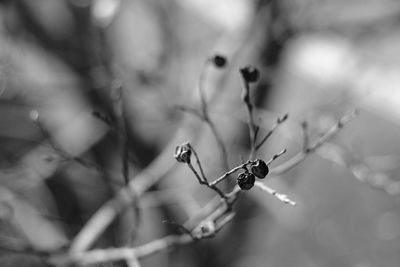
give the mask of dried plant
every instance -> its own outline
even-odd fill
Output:
[[[227,151],[222,138],[211,118],[205,98],[202,91],[202,79],[206,78],[201,74],[199,90],[201,98],[200,110],[184,106],[179,106],[180,110],[187,112],[196,116],[209,126],[217,143],[227,171],[215,178],[206,177],[204,169],[202,165],[200,156],[194,147],[190,142],[185,142],[175,147],[175,151],[170,153],[179,163],[184,164],[189,168],[200,185],[205,187],[214,192],[216,196],[205,205],[197,210],[194,215],[184,223],[168,222],[180,229],[181,234],[172,234],[135,247],[128,247],[97,249],[89,249],[95,240],[99,238],[107,227],[115,218],[118,213],[131,203],[135,203],[135,211],[138,215],[140,208],[138,200],[148,187],[158,181],[160,177],[144,182],[148,178],[145,174],[130,180],[125,164],[123,170],[126,184],[117,195],[98,210],[77,235],[66,252],[47,255],[47,260],[57,266],[63,266],[71,264],[86,265],[124,260],[130,266],[140,266],[140,259],[144,258],[173,246],[188,244],[216,236],[235,216],[235,203],[240,200],[240,195],[247,191],[257,188],[273,196],[282,203],[295,206],[296,202],[289,197],[268,186],[263,180],[286,172],[302,162],[305,158],[331,139],[357,114],[353,111],[346,114],[317,140],[312,143],[307,134],[307,125],[303,122],[303,148],[298,154],[272,168],[271,164],[286,152],[286,148],[277,153],[268,160],[254,158],[256,152],[262,147],[277,128],[289,118],[287,114],[278,118],[270,130],[259,140],[260,126],[255,124],[253,103],[251,101],[251,84],[256,83],[260,75],[259,70],[250,66],[239,69],[243,82],[242,99],[247,111],[247,119],[250,141],[249,155],[246,161],[232,168],[228,168]],[[220,68],[225,67],[227,60],[223,56],[217,55],[206,63],[213,64]],[[218,187],[221,182],[228,179],[235,179],[237,184],[226,192]],[[128,160],[124,151],[122,157],[123,161]],[[135,227],[140,227],[139,223],[134,223]],[[123,132],[123,126],[118,129]]]

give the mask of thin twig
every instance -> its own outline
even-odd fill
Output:
[[[256,181],[254,185],[256,187],[274,196],[279,200],[285,203],[285,204],[296,205],[296,202],[290,199],[287,195],[279,193],[274,189],[271,188],[263,183],[259,181]]]
[[[205,117],[205,121],[209,126],[212,133],[215,139],[221,153],[222,161],[224,166],[224,170],[226,171],[229,170],[228,155],[227,150],[222,137],[217,130],[214,123],[210,118],[209,115],[206,115]]]
[[[193,108],[181,105],[176,105],[175,108],[181,111],[186,112],[195,116],[202,120],[204,120],[204,116],[197,110]]]
[[[308,123],[305,121],[303,121],[301,125],[302,129],[303,142],[302,144],[303,150],[306,150],[309,145],[309,137],[307,129],[308,131]]]
[[[220,197],[228,201],[228,200],[224,193],[218,188],[214,185],[210,185],[207,181],[203,180],[196,170],[195,169],[191,163],[188,163],[189,168],[190,168],[195,175],[197,179],[200,184],[205,185],[209,188],[213,190],[220,195]]]
[[[201,110],[203,115],[208,114],[208,108],[205,94],[204,89],[204,85],[206,77],[206,72],[208,64],[209,61],[207,60],[204,64],[200,73],[200,75],[198,83],[198,89],[200,97],[201,105]]]
[[[187,112],[199,118],[205,122],[209,127],[216,141],[218,147],[220,151],[224,169],[226,171],[229,169],[228,156],[227,150],[222,137],[217,130],[215,124],[210,117],[207,103],[204,90],[204,84],[206,77],[206,72],[209,61],[207,60],[202,69],[199,80],[198,87],[200,97],[201,107],[201,113],[195,109],[189,107],[181,106],[177,106],[178,109],[182,111]]]
[[[225,202],[218,201],[218,205],[207,205],[202,209],[206,210],[213,206],[213,211],[204,213],[204,210],[201,210],[199,213],[207,214],[203,220],[194,228],[193,232],[180,235],[169,235],[159,239],[154,240],[134,248],[129,248],[125,247],[121,248],[99,249],[86,252],[81,252],[51,257],[49,261],[54,264],[59,265],[71,263],[77,263],[83,265],[87,265],[122,260],[129,261],[144,258],[173,246],[189,244],[201,239],[212,237],[234,218],[234,213],[230,212],[226,205],[220,206]],[[216,203],[213,199],[209,204]]]
[[[161,222],[164,222],[162,223],[168,224],[175,227],[180,233],[182,233],[190,235],[191,235],[193,238],[192,233],[189,229],[188,230],[185,226],[173,221],[165,220]]]
[[[287,120],[288,116],[288,114],[286,114],[282,117],[277,119],[275,124],[274,125],[267,133],[263,139],[255,146],[255,150],[256,150],[260,149],[265,142],[266,141],[268,140],[273,133],[278,127],[281,124]]]
[[[313,144],[304,149],[293,157],[284,163],[274,168],[269,173],[273,175],[278,175],[283,173],[291,169],[301,163],[308,155],[312,153],[326,142],[333,138],[346,124],[356,117],[357,111],[355,110],[350,112],[345,115],[334,125],[324,134]]]
[[[225,173],[221,176],[212,182],[211,181],[210,186],[216,185],[221,182],[227,178],[232,174],[240,170],[241,169],[243,169],[248,165],[255,162],[255,161],[248,160],[248,161],[236,167]]]
[[[245,104],[247,113],[247,122],[249,130],[250,140],[250,144],[251,148],[250,149],[249,160],[252,160],[254,156],[256,149],[256,138],[257,126],[255,125],[253,113],[253,105],[250,98],[250,86],[248,82],[243,79],[242,96],[242,100]]]
[[[85,160],[79,157],[72,155],[63,149],[61,145],[55,140],[51,136],[45,128],[41,120],[40,115],[37,110],[33,110],[32,112],[31,110],[31,117],[32,119],[36,124],[39,129],[40,132],[53,150],[58,153],[62,160],[69,161],[73,161],[83,166],[84,167],[94,169],[97,171],[101,171],[102,168],[98,165],[94,163]]]
[[[166,249],[173,246],[179,245],[183,245],[188,244],[194,242],[193,238],[188,235],[170,235],[168,236],[154,240],[143,245],[133,248],[126,248],[128,247],[119,248],[99,249],[67,255],[59,257],[54,257],[50,259],[50,263],[53,263],[55,265],[65,265],[71,263],[77,263],[81,265],[92,265],[100,263],[111,262],[122,260],[130,260],[136,257],[138,259],[144,258]]]
[[[229,169],[228,156],[226,147],[223,141],[223,139],[217,130],[215,125],[211,118],[210,118],[208,106],[204,90],[204,86],[206,79],[206,72],[208,68],[207,67],[209,66],[210,60],[206,60],[205,64],[203,66],[199,79],[198,88],[200,96],[201,104],[201,114],[202,118],[207,125],[209,126],[212,133],[215,139],[220,151],[224,169],[225,171]]]
[[[191,150],[193,153],[196,159],[196,162],[198,166],[203,180],[207,182],[208,184],[208,179],[206,177],[204,172],[198,155],[196,151],[193,147],[193,146],[190,145],[190,142],[188,145]]]
[[[118,106],[119,112],[118,111],[119,116],[118,125],[120,133],[121,162],[122,164],[122,174],[125,185],[128,185],[130,181],[130,171],[129,152],[130,154],[129,147],[130,147],[129,140],[129,135],[127,125],[127,119],[125,115],[125,109],[123,99],[123,88],[121,84],[119,90],[121,90],[121,97],[118,102]],[[133,224],[129,242],[131,244],[134,240],[138,233],[139,227],[141,220],[141,215],[140,200],[135,188],[132,188],[132,197],[133,201],[132,202],[134,214],[134,224]]]
[[[211,131],[216,141],[216,142],[221,154],[221,158],[224,166],[225,171],[229,169],[228,158],[227,150],[222,137],[217,130],[215,125],[214,123],[209,116],[207,106],[206,108],[202,107],[202,112],[197,111],[196,109],[184,106],[176,106],[177,109],[186,112],[195,116],[202,120],[203,122],[207,124]]]
[[[269,165],[274,161],[281,156],[286,153],[286,151],[288,150],[284,149],[283,150],[273,156],[270,160],[266,162],[266,165]]]
[[[186,123],[190,120],[185,118],[178,129],[171,141],[162,152],[158,155],[156,159],[130,181],[129,185],[123,188],[111,199],[101,206],[83,227],[71,242],[69,253],[79,253],[86,250],[93,245],[93,244],[105,230],[113,221],[119,213],[123,211],[127,206],[131,204],[135,190],[138,197],[142,195],[146,191],[160,180],[175,166],[175,162],[170,156],[170,151],[172,151],[176,143],[188,136],[197,137],[199,132],[199,127],[188,127]],[[245,47],[245,42],[241,42],[234,50],[232,54],[232,61],[238,60],[240,48]],[[213,90],[211,99],[215,100],[219,100],[218,95],[221,91]],[[220,198],[216,196],[216,203],[221,202]],[[227,75],[221,80],[225,82]]]

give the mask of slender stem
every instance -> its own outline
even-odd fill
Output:
[[[259,181],[256,181],[254,185],[258,188],[274,196],[278,199],[286,204],[289,204],[295,206],[296,204],[296,202],[290,199],[287,195],[279,193],[274,189],[271,188],[263,183]]]
[[[78,263],[81,265],[92,265],[100,263],[108,262],[112,262],[122,260],[126,260],[139,259],[147,257],[156,253],[164,250],[172,246],[188,244],[194,242],[193,238],[188,235],[171,235],[158,239],[157,239],[137,247],[133,248],[120,248],[98,249],[85,252],[82,252],[58,258],[57,257],[50,259],[50,262],[56,265],[65,265],[71,263]]]
[[[121,248],[99,249],[86,252],[79,252],[58,256],[56,255],[50,258],[50,262],[56,265],[61,265],[71,263],[77,263],[82,265],[86,265],[99,263],[110,262],[121,260],[129,261],[144,258],[173,246],[189,244],[201,239],[212,237],[228,223],[233,219],[234,215],[229,207],[226,205],[220,206],[225,202],[221,202],[221,199],[212,199],[203,209],[199,211],[198,216],[203,218],[198,224],[196,222],[195,233],[176,235],[169,235],[159,239],[154,240],[134,248],[129,248],[125,247]],[[202,227],[208,222],[209,222],[216,226],[212,228],[210,232],[203,232]],[[187,225],[191,223],[189,222],[184,224]]]
[[[276,122],[273,127],[269,130],[263,139],[255,146],[255,150],[256,150],[260,149],[263,144],[267,141],[279,125],[286,121],[288,117],[288,114],[285,114],[282,118],[278,118]]]
[[[200,184],[205,185],[209,188],[213,190],[221,196],[224,200],[228,201],[228,200],[225,194],[218,188],[214,185],[210,185],[207,181],[201,178],[201,177],[190,162],[187,164],[192,171],[195,175],[197,179]]]
[[[129,135],[127,125],[127,121],[123,99],[124,93],[124,87],[120,86],[121,94],[121,98],[118,105],[119,111],[117,114],[119,115],[119,121],[118,119],[120,134],[121,157],[122,167],[122,174],[125,185],[128,185],[130,181],[130,176],[129,147]],[[129,244],[133,243],[134,240],[137,235],[139,227],[141,220],[141,215],[140,200],[138,194],[133,187],[131,191],[133,200],[132,203],[134,215],[134,222],[132,226],[132,230],[130,235]]]
[[[226,147],[221,136],[217,130],[214,123],[213,122],[209,117],[207,114],[205,121],[209,126],[214,137],[216,141],[220,151],[221,151],[221,155],[225,171],[229,170],[228,155]]]
[[[270,173],[273,175],[278,175],[283,173],[291,169],[299,164],[306,158],[308,154],[312,153],[326,142],[330,140],[349,122],[357,115],[357,111],[352,111],[345,115],[334,125],[324,134],[313,144],[304,149],[296,155],[289,160],[282,164],[272,169]]]
[[[266,162],[266,165],[269,165],[278,158],[282,155],[286,153],[286,151],[288,150],[284,149],[283,150],[273,156],[270,160]]]
[[[308,125],[306,121],[303,121],[301,125],[302,129],[303,142],[302,146],[303,144],[303,150],[306,150],[309,145],[309,136],[307,131],[308,127]]]
[[[209,185],[207,181],[203,180],[201,176],[198,173],[192,164],[190,162],[188,163],[187,164],[191,170],[195,175],[195,176],[200,184],[207,185],[207,186]]]
[[[226,171],[229,169],[228,156],[227,150],[222,137],[217,130],[215,125],[214,123],[209,116],[207,108],[206,109],[202,108],[202,113],[201,113],[195,109],[188,107],[182,106],[178,106],[177,108],[182,111],[189,113],[197,117],[207,124],[211,131],[214,137],[221,154],[221,158],[224,166],[224,170]]]
[[[206,78],[206,72],[209,61],[207,60],[204,65],[201,71],[199,79],[198,88],[199,93],[200,97],[201,110],[200,112],[195,109],[189,107],[181,106],[176,107],[183,111],[187,112],[196,116],[205,122],[209,127],[216,141],[218,147],[220,151],[224,169],[226,171],[229,169],[228,156],[227,150],[225,145],[221,136],[217,130],[215,125],[213,121],[211,120],[204,90],[204,85]]]
[[[208,108],[205,94],[204,89],[204,84],[206,76],[207,64],[208,61],[206,61],[206,62],[203,66],[200,74],[198,87],[200,98],[201,103],[201,107],[203,115],[208,114]]]
[[[180,110],[181,111],[186,112],[195,116],[202,120],[204,120],[204,116],[197,110],[194,108],[189,107],[185,106],[178,105],[177,107],[176,105],[176,109]]]
[[[256,136],[257,128],[254,122],[253,111],[253,104],[251,103],[250,96],[250,87],[248,82],[247,82],[243,79],[244,85],[243,83],[242,94],[242,99],[245,104],[247,113],[247,122],[249,130],[251,148],[250,149],[249,160],[252,160],[254,156],[256,149],[256,143],[255,145],[256,140]]]
[[[248,160],[248,161],[236,167],[225,173],[221,176],[212,182],[211,181],[210,186],[216,185],[227,178],[228,177],[232,174],[243,168],[248,165],[255,162],[255,161]]]
[[[209,111],[205,95],[204,89],[204,85],[206,77],[207,63],[210,61],[206,61],[206,62],[201,72],[199,80],[199,91],[201,103],[201,114],[203,119],[207,124],[210,128],[212,133],[213,134],[218,146],[220,151],[224,169],[226,171],[229,169],[228,158],[227,150],[225,145],[221,136],[216,129],[214,122],[211,119],[209,115]]]
[[[193,153],[196,159],[196,162],[198,166],[203,180],[208,184],[208,180],[205,175],[199,158],[197,153],[195,149],[189,144],[188,145],[189,147]]]

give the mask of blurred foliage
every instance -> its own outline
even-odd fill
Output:
[[[238,203],[237,216],[216,238],[161,253],[141,261],[143,266],[350,266],[358,267],[400,266],[399,162],[400,110],[400,61],[399,44],[400,4],[395,0],[261,0],[255,1],[145,0],[42,0],[38,1],[8,0],[0,2],[0,259],[2,266],[46,266],[42,260],[28,251],[55,251],[64,249],[94,212],[124,184],[123,154],[129,159],[129,176],[131,180],[167,149],[182,127],[189,127],[191,133],[176,141],[194,140],[207,174],[216,176],[223,171],[213,136],[200,120],[177,109],[177,105],[200,107],[196,87],[204,62],[216,53],[226,55],[230,64],[226,69],[208,68],[205,84],[211,114],[228,148],[229,162],[234,167],[247,152],[248,140],[244,107],[240,100],[239,67],[254,63],[261,71],[261,80],[252,92],[261,120],[261,131],[266,131],[279,114],[290,113],[290,119],[274,135],[260,154],[265,159],[285,147],[289,150],[283,161],[301,149],[301,122],[307,120],[311,137],[316,138],[347,110],[357,107],[362,114],[332,142],[291,171],[270,181],[273,187],[286,192],[300,204],[296,207],[288,207],[270,197],[253,192]],[[129,208],[110,226],[95,247],[136,245],[178,230],[162,221],[167,220],[182,222],[210,198],[210,192],[201,189],[186,168],[176,167],[171,170],[140,199],[141,216],[139,225],[135,225],[135,211]],[[15,253],[22,248],[26,253]]]

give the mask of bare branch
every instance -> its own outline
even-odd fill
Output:
[[[250,86],[248,82],[244,79],[243,78],[242,96],[242,100],[244,103],[246,107],[247,117],[247,122],[249,131],[250,139],[250,149],[249,160],[253,159],[256,148],[256,137],[257,127],[254,121],[253,108],[254,108],[250,98]]]
[[[268,140],[273,133],[278,127],[281,124],[287,120],[288,116],[288,114],[286,114],[282,117],[277,119],[275,124],[274,125],[267,133],[263,139],[255,146],[255,150],[256,150],[260,149],[265,142],[266,141]]]
[[[303,143],[302,142],[303,148],[303,150],[306,150],[309,145],[309,138],[307,130],[308,129],[308,125],[306,121],[303,121],[301,125],[302,129]]]
[[[197,179],[200,184],[204,185],[213,190],[222,198],[226,200],[227,202],[227,197],[225,195],[220,189],[215,186],[211,185],[206,181],[202,179],[195,169],[191,163],[188,163],[189,168],[190,168],[195,175]]]
[[[357,113],[355,110],[350,112],[345,115],[334,125],[324,134],[313,144],[304,149],[296,155],[289,160],[282,164],[272,169],[270,173],[273,175],[281,174],[291,169],[299,164],[311,153],[312,153],[326,142],[330,140],[349,122],[356,117]]]
[[[274,161],[287,152],[286,148],[285,150],[284,148],[283,150],[276,154],[267,162],[266,161],[266,165],[269,165]]]
[[[259,181],[256,181],[254,185],[258,188],[274,196],[279,200],[285,203],[285,204],[296,205],[296,202],[290,199],[287,195],[278,193],[276,190],[271,188],[263,183]]]
[[[196,159],[196,162],[199,168],[200,172],[201,175],[203,180],[208,183],[208,179],[206,177],[201,164],[200,160],[196,151],[193,147],[193,146],[190,145],[190,142],[188,145],[189,147],[192,151]]]

